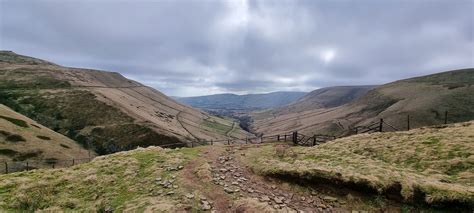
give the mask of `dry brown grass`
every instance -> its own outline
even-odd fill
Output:
[[[307,105],[311,106],[311,102],[295,104],[293,108],[280,112],[269,111],[251,114],[254,120],[253,127],[257,133],[273,134],[295,130],[307,135],[318,134],[339,134],[348,131],[348,127],[352,125],[366,125],[372,122],[377,122],[381,117],[396,128],[406,129],[406,118],[409,113],[411,117],[411,128],[415,128],[444,123],[444,110],[449,111],[449,122],[464,122],[474,119],[474,105],[472,80],[474,76],[474,69],[468,69],[435,74],[431,76],[422,76],[418,80],[412,79],[399,81],[383,85],[374,89],[361,98],[343,106],[330,108],[323,108],[313,104],[313,108],[301,106]],[[459,87],[453,87],[449,85],[456,82],[460,83]],[[385,131],[393,131],[390,127]]]
[[[30,166],[41,167],[49,166],[45,162],[35,163],[35,161],[48,159],[69,160],[75,159],[88,158],[88,151],[75,142],[68,138],[47,128],[20,114],[15,112],[4,105],[0,104],[0,115],[10,118],[16,119],[26,124],[26,126],[20,126],[5,119],[0,119],[0,129],[3,133],[0,134],[0,150],[12,150],[11,154],[0,154],[0,160],[8,161],[15,160],[26,160],[30,161]],[[21,136],[25,140],[19,141],[12,141],[4,134],[17,135]],[[93,151],[91,157],[95,157]]]
[[[204,112],[182,104],[154,89],[124,77],[118,73],[95,70],[64,67],[50,63],[24,63],[25,60],[30,62],[34,59],[16,54],[12,52],[0,52],[0,58],[16,58],[8,63],[0,61],[0,91],[6,94],[14,93],[16,97],[1,97],[0,102],[13,108],[13,105],[20,105],[22,97],[29,96],[28,92],[39,93],[49,92],[44,96],[35,96],[35,103],[30,106],[20,106],[27,109],[45,105],[56,90],[67,90],[60,99],[65,105],[83,97],[74,97],[72,91],[80,91],[85,94],[94,95],[94,100],[89,100],[90,106],[79,108],[75,104],[68,114],[61,106],[55,109],[63,116],[62,120],[73,120],[73,124],[79,120],[72,115],[77,114],[83,115],[78,119],[90,125],[78,130],[87,133],[88,129],[105,126],[120,131],[117,124],[123,124],[119,118],[127,119],[127,123],[132,122],[137,125],[151,129],[150,137],[156,137],[156,134],[166,136],[164,140],[170,140],[172,144],[175,138],[185,143],[191,139],[196,140],[196,138],[208,140],[225,139],[229,138],[226,134],[204,123],[209,120],[232,129],[232,121],[216,117]],[[108,109],[103,110],[104,114],[116,111],[118,115],[112,117],[102,116],[94,116],[93,112],[102,111],[97,108],[93,108],[92,104],[98,106],[105,104]],[[236,126],[237,131],[233,131],[232,137],[244,138],[251,135]],[[97,124],[90,124],[98,117],[108,121]],[[67,131],[75,126],[68,123],[60,125]],[[37,110],[32,112],[39,117],[49,117]],[[100,141],[92,136],[85,135],[89,140]],[[109,137],[122,138],[121,134],[115,134]],[[135,141],[131,146],[144,144]],[[151,143],[151,145],[160,145],[160,141]],[[116,151],[107,150],[107,153]],[[48,110],[54,108],[49,106]],[[53,129],[53,125],[48,126]]]
[[[257,172],[267,175],[285,175],[310,179],[322,179],[331,182],[353,183],[370,187],[382,194],[399,194],[407,201],[424,202],[432,204],[456,202],[465,203],[472,205],[474,201],[474,122],[451,125],[447,127],[422,128],[406,132],[363,134],[337,140],[315,147],[293,147],[284,152],[292,151],[297,153],[297,157],[289,156],[281,157],[279,147],[269,146],[252,149],[249,154],[248,164]],[[393,191],[400,184],[401,189]]]

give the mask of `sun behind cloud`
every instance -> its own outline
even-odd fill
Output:
[[[325,63],[329,63],[334,59],[336,55],[336,51],[333,49],[326,49],[328,50],[321,51],[320,56],[321,60]]]

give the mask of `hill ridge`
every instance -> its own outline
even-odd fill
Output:
[[[226,139],[225,131],[232,128],[233,121],[215,117],[196,109],[183,105],[154,89],[135,81],[128,79],[119,73],[88,69],[70,68],[52,64],[24,64],[22,56],[15,55],[11,56],[3,52],[0,56],[0,85],[1,93],[0,102],[5,104],[74,139],[81,143],[88,143],[92,140],[98,150],[101,154],[143,146],[181,142],[185,146],[190,140],[211,139]],[[250,134],[238,128],[233,134],[243,137]],[[20,60],[17,64],[13,63],[15,59]],[[104,139],[112,137],[113,141]],[[5,59],[11,60],[6,64]]]

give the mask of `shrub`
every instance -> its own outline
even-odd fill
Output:
[[[61,147],[65,148],[70,149],[70,147],[64,144],[60,144]]]
[[[27,140],[20,135],[16,134],[12,134],[6,137],[6,139],[7,141],[14,142],[26,141]]]
[[[26,127],[24,128],[28,127],[28,125],[25,121],[18,119],[13,118],[5,116],[1,116],[0,114],[0,118],[2,118],[16,125],[22,127]]]
[[[44,140],[51,140],[51,138],[46,136],[38,135],[39,136],[35,136],[38,138]]]

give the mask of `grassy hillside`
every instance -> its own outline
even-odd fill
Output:
[[[306,134],[322,133],[339,135],[348,132],[352,128],[359,125],[364,125],[377,121],[382,118],[394,127],[402,130],[407,128],[407,114],[411,119],[411,128],[444,123],[444,112],[448,110],[448,122],[461,122],[474,119],[474,97],[474,80],[474,69],[463,69],[398,81],[383,85],[371,90],[365,95],[354,101],[338,107],[326,108],[319,108],[298,112],[290,112],[277,115],[273,117],[266,116],[262,117],[254,116],[254,127],[256,131],[268,134],[285,131],[298,130]],[[393,128],[386,128],[385,131],[393,131]]]
[[[5,161],[9,162],[9,173],[25,166],[14,163],[11,161],[29,161],[29,168],[35,168],[50,167],[49,162],[51,163],[57,160],[67,160],[78,159],[76,160],[92,157],[95,155],[93,151],[89,157],[89,152],[78,144],[70,139],[49,129],[22,115],[15,112],[4,105],[0,104],[0,162]],[[3,165],[0,170],[0,174],[6,172]]]
[[[2,50],[0,54],[0,102],[52,129],[77,141],[85,146],[92,145],[98,154],[103,154],[132,149],[138,146],[161,145],[167,144],[186,145],[189,141],[225,139],[231,137],[244,137],[249,134],[238,127],[229,134],[208,124],[213,122],[228,129],[233,130],[233,121],[208,115],[208,114],[178,103],[160,92],[124,77],[117,73],[102,71],[62,67],[51,63]]]
[[[308,93],[300,98],[296,101],[286,106],[282,106],[275,109],[252,113],[254,118],[259,120],[279,115],[285,115],[283,114],[302,112],[309,110],[312,110],[320,108],[328,108],[340,106],[350,102],[366,94],[370,90],[376,86],[337,86],[335,87],[328,87],[315,90]]]
[[[453,125],[419,129],[403,132],[363,134],[340,139],[315,147],[285,147],[266,146],[249,151],[246,156],[248,156],[247,165],[259,174],[284,178],[307,180],[314,182],[332,183],[340,186],[344,185],[385,195],[392,198],[417,203],[427,203],[433,205],[452,205],[452,207],[462,205],[474,206],[474,122],[466,122]]]

